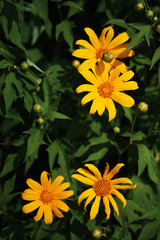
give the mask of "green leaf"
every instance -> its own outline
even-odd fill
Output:
[[[127,48],[128,49],[130,49],[138,45],[143,42],[144,38],[144,36],[147,42],[148,46],[150,46],[150,39],[152,35],[152,27],[153,26],[142,23],[134,23],[132,24],[128,24],[134,28],[139,30],[139,33],[134,34],[134,35]]]
[[[10,74],[6,75],[5,82],[5,87],[3,91],[3,93],[5,104],[6,112],[8,111],[11,106],[11,105],[15,99],[16,98],[14,90],[12,86],[12,80],[13,82],[12,75],[13,77],[12,73],[8,73]]]
[[[7,60],[3,59],[5,60],[1,60],[0,63],[0,69],[6,69],[8,67],[12,66],[12,64],[10,64]]]
[[[16,20],[13,20],[11,29],[9,37],[10,37],[10,39],[12,42],[13,43],[17,46],[25,51],[25,49],[23,45],[22,44],[21,38],[21,34],[20,34],[18,26],[16,22],[14,21]]]
[[[158,234],[158,233],[160,230],[160,218],[156,220],[156,221],[148,223],[144,226],[143,225],[142,231],[137,240],[144,240],[144,239],[146,240],[155,239],[155,238]]]
[[[153,156],[151,152],[145,145],[141,144],[137,144],[138,152],[138,176],[140,176],[144,170],[147,165],[148,167],[148,172],[150,179],[154,182],[158,184],[159,183],[160,175],[160,169],[158,165],[155,161]]]
[[[158,47],[155,52],[153,56],[151,62],[151,64],[150,71],[152,68],[160,58],[160,47]]]
[[[0,177],[2,177],[6,175],[10,172],[14,170],[14,162],[17,155],[18,154],[9,154],[6,159],[5,162],[4,166],[1,172]]]
[[[72,49],[73,45],[73,37],[72,28],[74,27],[74,23],[73,21],[63,20],[60,24],[56,25],[56,39],[58,42],[58,38],[61,32],[62,33],[63,33],[64,40],[67,42],[71,49]]]
[[[133,119],[132,113],[132,109],[127,107],[122,106],[122,109],[123,107],[125,117],[129,119],[128,120],[132,123]]]
[[[71,7],[77,9],[81,11],[83,11],[83,9],[76,3],[71,1],[67,1],[61,4],[64,6],[66,6]]]
[[[24,122],[22,118],[18,113],[14,112],[7,112],[7,115],[6,113],[5,118],[15,119],[19,121],[24,124]]]
[[[51,111],[47,113],[44,115],[44,118],[48,120],[49,118],[49,120],[60,119],[66,119],[70,120],[71,119],[67,116],[61,113],[53,111]]]
[[[48,151],[49,157],[49,165],[51,170],[52,170],[56,159],[56,157],[59,152],[59,148],[57,147],[57,143],[55,140],[46,150]]]
[[[112,19],[108,21],[106,21],[108,22],[104,25],[109,24],[113,25],[111,24],[116,25],[117,25],[121,27],[126,28],[129,35],[132,36],[134,33],[133,29],[130,27],[128,25],[123,19]]]
[[[33,105],[33,99],[29,92],[30,91],[28,91],[24,89],[23,92],[24,90],[24,97],[23,95],[24,99],[24,105],[28,112],[31,112]]]
[[[47,33],[50,37],[51,35],[51,24],[48,17],[48,0],[33,0],[33,3],[35,7],[35,9],[37,13],[44,21],[46,28]]]
[[[95,153],[90,154],[90,156],[84,161],[82,162],[87,162],[91,161],[98,160],[102,159],[106,154],[108,152],[108,148],[106,147],[101,148],[98,152],[97,150]]]
[[[156,218],[159,218],[160,216],[160,209],[158,208],[156,208],[154,209],[150,211],[149,211],[140,217],[139,220],[145,219],[149,219],[152,220]]]

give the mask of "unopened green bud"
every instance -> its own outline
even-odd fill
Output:
[[[102,59],[106,62],[111,62],[112,61],[114,57],[113,53],[109,52],[105,52],[104,54],[103,52]]]
[[[149,10],[146,11],[146,16],[148,19],[152,19],[154,15],[153,11]]]
[[[142,2],[138,2],[135,6],[135,10],[138,12],[142,12],[144,10],[144,6]]]
[[[98,228],[95,228],[92,232],[92,236],[97,239],[100,239],[102,235],[102,231]]]
[[[158,17],[156,16],[152,19],[156,22],[158,19]]]
[[[120,128],[117,126],[116,125],[113,129],[114,133],[118,134],[119,132],[120,134]]]
[[[29,69],[29,64],[27,62],[23,61],[20,65],[21,70],[25,71]]]
[[[40,91],[40,87],[39,85],[36,89],[36,92],[39,92]]]
[[[148,111],[148,104],[145,102],[140,102],[137,106],[137,108],[139,111],[144,113]]]
[[[80,64],[79,60],[73,60],[72,62],[72,66],[76,68],[77,68],[81,65]]]
[[[35,104],[33,108],[35,112],[40,113],[43,111],[42,106],[38,104]]]
[[[43,121],[45,120],[41,117],[37,119],[37,123],[41,125],[43,125],[45,121]]]

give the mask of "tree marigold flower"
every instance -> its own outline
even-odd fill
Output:
[[[96,63],[99,62],[102,67],[102,69],[104,69],[106,65],[110,67],[109,71],[116,67],[120,67],[122,73],[123,72],[127,71],[127,68],[125,64],[117,59],[118,58],[124,58],[133,56],[135,51],[130,49],[126,51],[127,47],[128,47],[128,43],[125,43],[129,38],[128,34],[125,32],[122,33],[113,39],[114,35],[114,31],[112,26],[103,29],[99,39],[98,38],[96,34],[91,28],[87,27],[84,29],[86,33],[89,37],[91,44],[85,40],[80,39],[80,40],[75,41],[77,45],[81,45],[83,48],[75,50],[72,54],[74,56],[79,58],[86,59],[78,68],[78,70],[81,70],[93,68]]]
[[[111,211],[110,204],[112,205],[118,216],[119,212],[118,207],[113,197],[112,198],[112,194],[119,198],[122,202],[123,203],[123,207],[125,207],[126,203],[126,199],[124,197],[117,189],[133,189],[137,187],[136,183],[133,187],[133,184],[131,180],[125,177],[122,178],[112,179],[117,172],[119,172],[120,168],[124,166],[124,164],[123,163],[117,164],[109,173],[109,164],[107,163],[104,173],[102,178],[102,176],[97,167],[96,167],[92,164],[85,164],[84,166],[88,168],[91,171],[85,170],[87,169],[81,168],[75,170],[81,174],[73,174],[72,177],[85,184],[92,186],[92,187],[86,190],[79,196],[78,201],[79,206],[81,202],[84,198],[88,198],[87,199],[84,206],[85,211],[88,204],[95,198],[90,211],[90,220],[94,219],[98,213],[101,199],[102,197],[105,208],[105,210],[107,217],[105,218],[109,220]],[[130,184],[132,185],[118,185],[125,183]]]
[[[93,84],[83,84],[79,86],[76,90],[77,93],[85,92],[89,92],[87,95],[82,98],[81,103],[83,105],[92,100],[93,100],[93,102],[90,109],[90,114],[94,114],[97,110],[100,116],[102,115],[106,107],[108,109],[109,115],[109,121],[110,121],[115,118],[116,114],[116,111],[115,106],[113,100],[117,102],[123,106],[130,107],[132,107],[135,103],[133,98],[126,94],[121,92],[121,91],[130,90],[134,90],[138,88],[137,82],[133,81],[129,81],[134,75],[133,71],[128,71],[121,75],[120,74],[120,69],[118,68],[113,69],[109,74],[109,72],[107,68],[104,69],[103,73],[101,73],[101,66],[98,68],[96,65],[92,72],[89,70],[84,70],[80,72],[84,77],[88,81]]]
[[[66,182],[62,184],[60,183],[63,181],[64,177],[60,175],[54,180],[52,184],[51,183],[51,179],[49,174],[45,171],[43,171],[40,178],[41,184],[29,178],[26,182],[27,184],[30,188],[25,190],[22,194],[22,199],[29,201],[33,201],[23,206],[22,211],[25,213],[29,213],[39,208],[37,214],[34,218],[35,221],[39,221],[42,217],[44,212],[44,219],[46,224],[51,224],[53,221],[53,216],[52,211],[54,212],[57,217],[62,218],[64,217],[60,210],[67,212],[69,211],[69,208],[67,204],[60,200],[68,198],[73,195],[73,191],[72,190],[64,191],[70,186],[70,182]]]

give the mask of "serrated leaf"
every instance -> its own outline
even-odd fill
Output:
[[[74,23],[73,21],[63,20],[60,24],[56,25],[56,39],[58,42],[58,38],[61,32],[62,33],[63,33],[64,40],[67,42],[71,49],[72,49],[73,45],[73,37],[72,28],[74,27]]]
[[[132,28],[128,26],[128,24],[122,19],[112,19],[108,21],[106,21],[108,22],[104,25],[109,24],[113,25],[111,24],[116,25],[117,25],[126,29],[127,29],[128,34],[131,36],[135,33],[134,32]]]
[[[7,76],[6,74],[5,83],[5,87],[3,91],[3,93],[5,104],[6,112],[8,111],[11,106],[11,105],[15,99],[15,94],[14,90],[12,86],[12,79],[10,78],[10,74],[8,74]]]
[[[29,92],[28,91],[24,89],[23,92],[24,90],[24,105],[28,112],[31,112],[33,105],[33,99]]]
[[[22,44],[21,38],[21,34],[20,34],[18,26],[16,22],[14,21],[16,20],[13,20],[12,25],[9,36],[11,41],[17,46],[25,51],[25,49],[23,45]]]
[[[153,220],[155,218],[160,217],[160,209],[158,208],[156,208],[154,209],[150,211],[149,211],[143,215],[139,218],[140,220],[144,219],[148,219]]]
[[[81,11],[83,11],[83,10],[77,3],[70,1],[65,1],[67,2],[63,2],[62,5],[65,6],[71,7],[77,9]]]
[[[155,52],[153,56],[151,62],[151,64],[150,71],[156,63],[160,58],[160,47],[158,47]]]
[[[138,33],[134,34],[134,35],[129,44],[127,48],[127,50],[132,48],[138,45],[143,42],[144,38],[144,36],[147,42],[148,46],[150,46],[150,39],[152,35],[152,26],[150,25],[145,24],[141,23],[134,23],[132,24],[128,24],[134,28],[138,29],[139,31]]]
[[[67,116],[61,113],[55,111],[51,111],[47,113],[44,115],[44,118],[49,120],[60,119],[66,119],[70,120],[71,119]]]

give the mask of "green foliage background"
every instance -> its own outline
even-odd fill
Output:
[[[125,1],[121,0],[78,0],[74,1],[56,0],[1,0],[0,6],[0,153],[0,239],[14,240],[45,239],[70,240],[93,239],[91,232],[95,228],[101,229],[104,233],[101,239],[125,240],[137,239],[160,240],[160,122],[160,0],[151,1],[141,0],[146,9],[138,13],[135,8],[136,1],[132,0]],[[83,107],[80,103],[82,96],[76,94],[75,90],[78,85],[85,82],[83,78],[72,65],[73,58],[71,54],[76,47],[73,43],[78,39],[87,39],[83,27],[91,27],[99,36],[103,28],[109,25],[113,25],[116,34],[126,31],[131,38],[129,47],[135,49],[136,55],[124,61],[135,73],[134,80],[138,82],[139,89],[130,93],[137,103],[131,109],[116,105],[117,111],[116,118],[109,123],[107,110],[101,118],[96,114],[92,116],[89,113],[89,104]],[[110,168],[114,167],[119,161],[126,164],[117,176],[129,177],[138,187],[132,191],[121,190],[127,200],[127,206],[123,209],[122,204],[116,199],[120,212],[119,218],[113,211],[110,220],[105,220],[104,206],[101,206],[98,216],[93,220],[89,221],[89,207],[86,213],[83,209],[83,204],[78,208],[77,199],[80,194],[86,187],[69,176],[78,168],[83,166],[86,161],[94,164],[103,172],[106,162],[110,163]],[[59,173],[65,177],[65,181],[69,181],[75,193],[68,201],[70,212],[66,213],[64,219],[59,219],[54,216],[53,225],[46,225],[43,219],[37,223],[32,220],[35,213],[23,214],[21,208],[26,202],[21,199],[21,194],[27,187],[25,181],[29,177],[39,182],[40,173],[44,170],[48,171],[54,180]],[[145,114],[137,111],[137,104],[142,101],[148,102],[149,109]],[[34,104],[40,104],[44,110],[40,113],[36,113],[33,109]],[[144,11],[153,10],[154,18],[148,19]],[[21,63],[25,61],[29,64],[29,69],[23,70]],[[114,133],[114,126],[120,127],[120,133]],[[43,118],[44,123],[39,123],[39,118]]]

